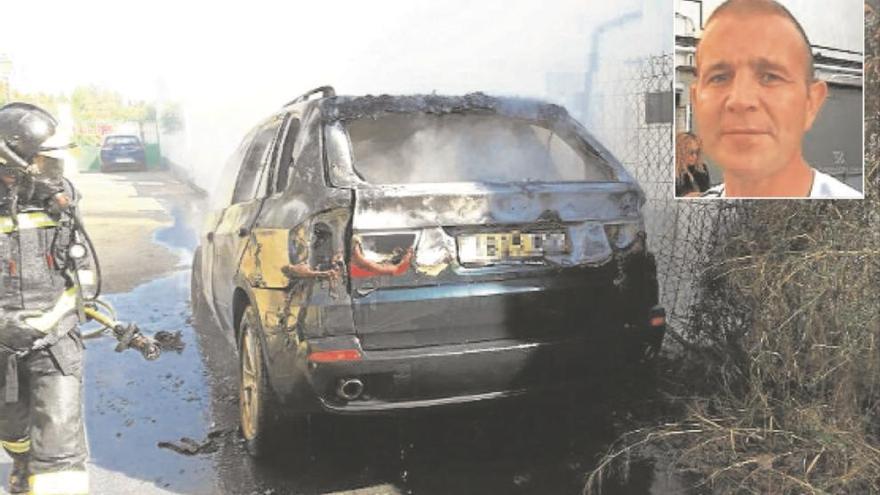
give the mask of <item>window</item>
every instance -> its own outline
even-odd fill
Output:
[[[250,143],[252,142],[255,131],[251,131],[242,141],[231,156],[227,160],[222,172],[214,189],[210,202],[212,210],[222,209],[230,205],[232,196],[236,183],[235,179],[237,178],[244,157]]]
[[[437,115],[413,113],[409,114],[388,114],[375,119],[359,119],[347,123],[353,154],[354,169],[365,181],[376,184],[468,182],[526,182],[533,181],[556,182],[599,181],[612,180],[612,173],[607,164],[584,144],[572,138],[567,139],[550,129],[533,122],[492,115],[468,114]]]
[[[281,192],[287,189],[291,170],[294,166],[293,153],[293,149],[299,132],[300,124],[299,120],[295,117],[291,117],[288,124],[287,129],[278,162],[278,171],[274,186],[274,192]]]
[[[271,146],[280,126],[280,120],[276,120],[260,129],[250,146],[244,159],[238,176],[238,180],[233,194],[232,203],[239,203],[249,201],[256,197],[267,160]]]
[[[673,119],[673,95],[671,91],[666,91],[662,92],[651,92],[645,93],[645,124],[656,124],[671,123]]]

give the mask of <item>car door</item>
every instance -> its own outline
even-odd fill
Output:
[[[220,313],[213,305],[214,299],[213,295],[214,291],[212,280],[213,267],[215,259],[214,252],[214,232],[226,208],[230,205],[232,196],[243,160],[258,129],[254,129],[244,137],[234,153],[229,158],[224,166],[218,181],[209,199],[208,211],[200,235],[200,260],[197,266],[204,300],[209,302],[213,312]]]
[[[239,274],[253,287],[253,295],[261,313],[267,316],[264,328],[268,341],[279,337],[285,344],[273,349],[289,348],[289,339],[323,335],[352,335],[353,326],[347,285],[342,268],[335,279],[311,275],[307,272],[327,272],[335,267],[341,268],[347,244],[351,213],[351,190],[329,187],[325,184],[320,111],[307,108],[303,119],[297,111],[288,118],[286,137],[277,147],[279,159],[274,159],[268,196],[264,201],[258,218],[251,230],[251,243],[244,252]],[[271,348],[267,359],[287,359],[277,356]]]
[[[266,193],[272,150],[283,122],[283,116],[277,116],[262,125],[256,133],[241,165],[232,196],[231,203],[223,212],[213,233],[213,259],[211,276],[214,302],[218,315],[224,327],[233,329],[232,299],[235,287],[235,277],[252,228]]]

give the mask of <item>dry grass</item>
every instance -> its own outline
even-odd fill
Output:
[[[744,202],[711,248],[713,262],[701,270],[700,296],[690,325],[682,334],[693,344],[681,357],[668,394],[683,405],[681,418],[674,422],[637,429],[622,436],[587,480],[585,492],[600,491],[602,478],[610,469],[625,468],[630,456],[654,454],[698,490],[716,493],[827,493],[880,494],[880,241],[880,134],[878,130],[880,79],[878,13],[866,4],[868,29],[866,73],[866,193],[866,201],[820,201]],[[675,399],[684,389],[691,397]]]

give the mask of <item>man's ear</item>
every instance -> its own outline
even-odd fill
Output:
[[[822,107],[827,96],[828,90],[827,83],[824,81],[818,80],[808,84],[808,90],[807,109],[804,130],[806,133],[812,126]]]

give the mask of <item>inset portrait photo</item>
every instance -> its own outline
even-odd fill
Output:
[[[863,104],[864,0],[837,0],[829,3],[812,0],[675,0],[675,197],[680,198],[775,198],[860,199],[864,197]]]

